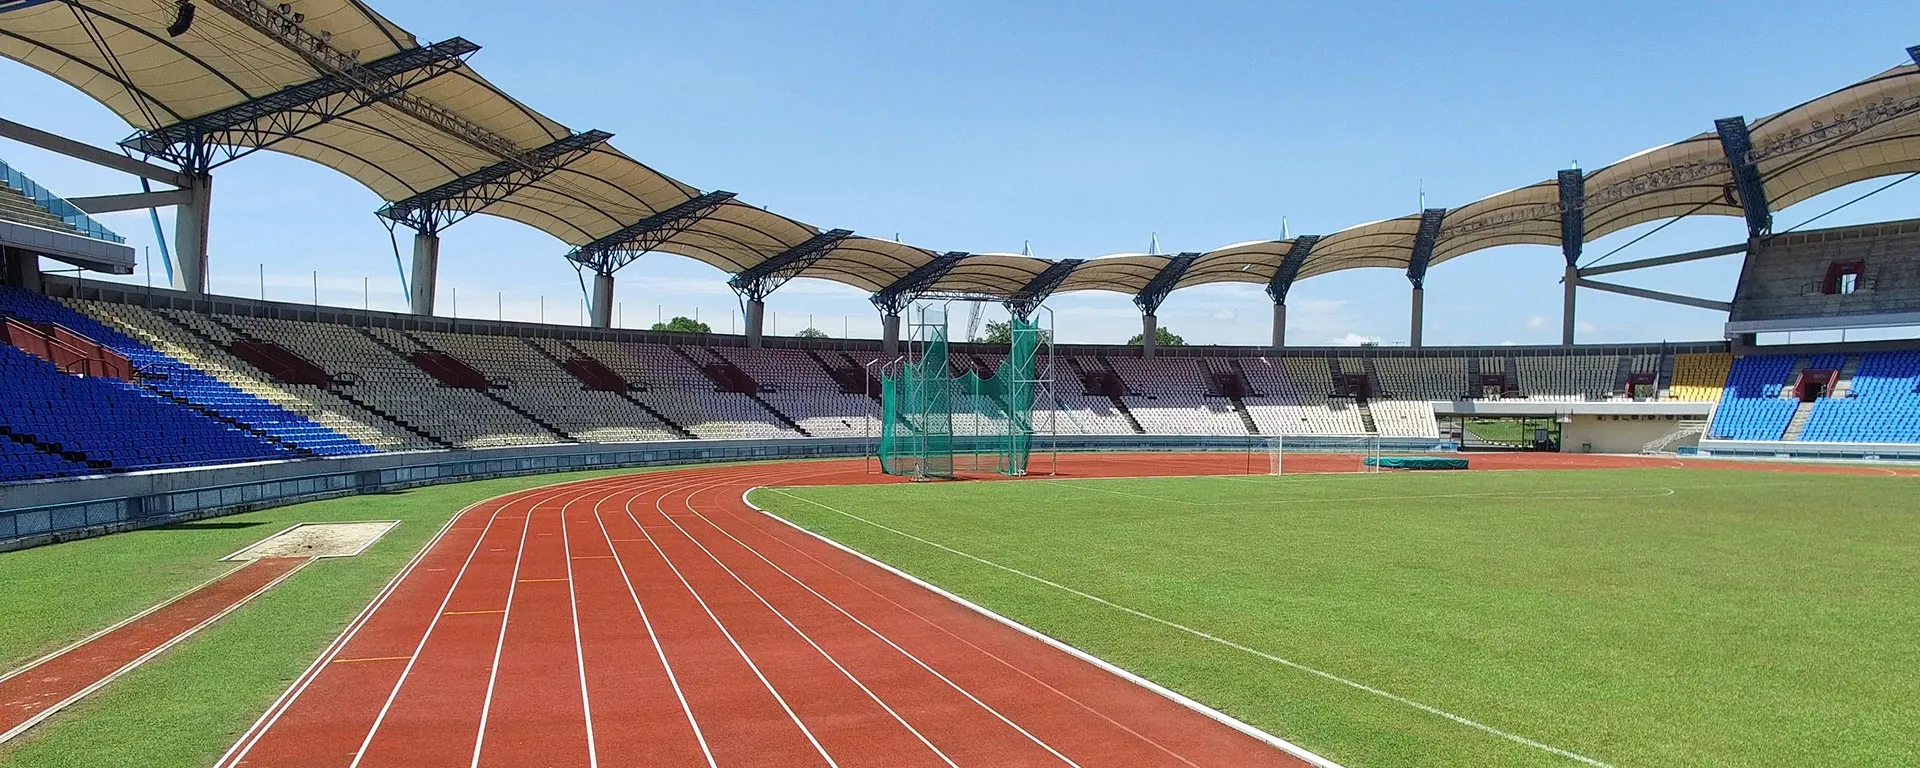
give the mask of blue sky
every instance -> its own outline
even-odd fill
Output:
[[[1294,234],[1323,233],[1416,210],[1422,188],[1429,206],[1454,206],[1548,177],[1575,162],[1589,169],[1711,128],[1714,118],[1775,112],[1898,64],[1920,35],[1920,6],[1909,2],[1317,3],[523,2],[382,0],[375,7],[426,41],[461,35],[483,46],[472,65],[504,89],[572,128],[613,131],[615,145],[666,174],[810,222],[949,251],[1020,251],[1055,259],[1144,250],[1155,233],[1164,253],[1280,236],[1283,217]],[[388,232],[371,215],[381,201],[350,180],[307,162],[262,152],[216,171],[210,275],[215,292],[257,296],[264,271],[268,299],[309,301],[316,271],[323,303],[402,307]],[[513,222],[476,216],[445,234],[439,306],[465,316],[579,322],[582,295],[559,240]],[[1558,341],[1560,256],[1555,248],[1516,246],[1480,252],[1435,267],[1427,279],[1427,344],[1551,343]],[[1399,270],[1356,270],[1300,281],[1290,296],[1291,344],[1406,342],[1409,286]],[[651,254],[618,275],[621,322],[640,328],[660,315],[695,314],[725,332],[738,308],[719,271],[680,257]],[[11,61],[0,61],[0,115],[107,147],[130,132],[124,122],[68,86]],[[1723,314],[1586,291],[1580,299],[1581,342],[1717,339]],[[1271,307],[1258,285],[1181,290],[1160,309],[1161,323],[1194,343],[1265,344]],[[780,334],[813,324],[832,335],[877,336],[878,318],[862,292],[832,283],[795,280],[768,299]],[[1138,313],[1126,295],[1064,294],[1051,301],[1062,342],[1120,342],[1139,330]],[[67,196],[134,191],[136,180],[2,140],[0,157]],[[1621,282],[1711,297],[1731,297],[1736,257],[1626,275]],[[1738,241],[1745,233],[1737,218],[1685,220],[1616,255],[1616,261]],[[1910,182],[1821,220],[1820,226],[1920,216],[1920,181]],[[1775,215],[1783,230],[1888,180],[1841,189]],[[102,217],[138,248],[154,240],[144,213]],[[1596,257],[1646,231],[1644,226],[1586,246]]]

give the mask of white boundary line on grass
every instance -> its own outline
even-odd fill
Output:
[[[1137,675],[908,573],[769,512],[750,501],[748,497],[756,488],[751,488],[742,493],[742,503],[778,522],[997,622],[1220,723],[1320,768],[1342,768],[1339,764],[1253,726]],[[785,493],[776,487],[767,490],[818,505],[818,503]],[[830,511],[840,512],[827,506]]]
[[[1487,725],[1405,697],[1296,662],[1098,597],[1094,595],[871,521],[822,503],[791,494],[780,488],[767,488],[772,492],[822,508],[868,525],[1030,580],[1035,582],[1185,633],[1423,711],[1519,744],[1548,752],[1596,768],[1616,768],[1610,764]],[[755,509],[794,528],[886,569],[964,605],[1148,687],[1228,725],[1325,767],[1333,764],[1283,740],[1154,684],[981,607],[764,510],[747,502]]]
[[[313,561],[308,558],[211,616],[171,638],[93,683],[30,717],[12,729],[0,734],[0,743],[4,743],[30,729],[64,709],[139,667],[231,613],[303,569]]]

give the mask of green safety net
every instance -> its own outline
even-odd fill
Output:
[[[1033,434],[1032,410],[1037,383],[1035,374],[1040,335],[1037,325],[1014,318],[1010,353],[990,378],[980,378],[971,362],[957,362],[950,356],[944,326],[930,326],[914,360],[882,373],[882,412],[879,457],[884,473],[920,478],[953,477],[956,471],[995,472],[1011,475],[1026,475]]]

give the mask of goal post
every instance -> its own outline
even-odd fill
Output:
[[[1265,448],[1269,461],[1268,473],[1272,475],[1324,473],[1381,472],[1381,440],[1375,436],[1276,436],[1265,439]]]

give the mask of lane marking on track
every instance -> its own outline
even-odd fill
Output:
[[[959,768],[956,763],[820,645],[790,620],[787,615],[772,605],[761,593],[746,582],[741,576],[677,523],[673,526],[690,542],[696,546],[762,605],[884,710],[919,741],[950,767]],[[694,510],[691,498],[700,491],[714,488],[733,481],[728,478],[688,491],[682,502],[690,513],[684,514],[668,515],[669,519],[673,517],[705,518]],[[1079,768],[1078,764],[1035,739],[1043,747],[1069,765]]]
[[[411,656],[387,656],[385,657],[343,658],[337,658],[329,662],[335,664],[344,664],[374,662],[393,661],[403,661],[411,659]]]
[[[445,611],[440,614],[446,616],[485,615],[496,615],[503,614],[505,610],[499,609],[485,609],[480,610]]]
[[[816,506],[865,524],[1096,603],[1238,651],[1402,704],[1522,745],[1541,750],[1597,768],[1614,768],[1610,764],[1516,734],[1368,685],[1223,638],[1213,634],[1128,607],[1080,590],[907,533],[824,504],[777,489],[769,489],[775,493]]]
[[[392,686],[375,719],[355,752],[348,768],[357,768],[362,760],[418,661],[422,651],[438,626],[440,618],[458,589],[487,535],[498,521],[504,517],[500,514],[511,502],[527,500],[517,497],[525,493],[535,507],[552,497],[555,493],[549,492],[534,499],[536,492],[522,491],[513,494],[497,508],[457,571],[435,613],[412,652],[411,657],[399,677]]]
[[[598,514],[600,506],[613,496],[609,495],[595,502],[595,520],[608,544],[617,568],[640,617],[680,706],[710,768],[718,768],[714,758],[661,644],[650,619],[639,597],[617,548],[612,544],[616,541],[637,542],[643,539],[614,539],[606,529],[603,515]],[[629,505],[631,499],[637,492],[629,496]]]
[[[641,528],[643,535],[659,556],[693,597],[754,674],[829,766],[838,768],[838,764],[827,752],[759,668],[687,579],[667,556],[656,541]],[[632,510],[632,499],[624,506],[628,516],[638,528],[641,524]],[[657,498],[654,503],[656,512],[664,514]]]
[[[598,768],[597,745],[585,669],[584,652],[579,625],[579,615],[572,563],[575,558],[571,553],[570,538],[566,519],[568,511],[576,503],[589,496],[591,492],[579,494],[562,506],[560,520],[564,559],[566,563],[570,614],[576,657],[576,665],[579,681],[589,761],[589,768]]]
[[[1308,750],[1029,627],[829,538],[771,513],[746,498],[755,488],[742,492],[742,504],[779,524],[875,567],[1060,651],[1250,737],[1303,760],[1318,768],[1342,768],[1338,764]],[[908,607],[788,541],[768,534],[776,541],[975,650],[1093,714],[1190,764],[1182,757],[1012,663]]]
[[[484,744],[486,729],[490,716],[493,696],[497,684],[500,661],[506,633],[510,623],[514,599],[519,581],[519,574],[524,555],[531,519],[538,506],[537,502],[525,515],[519,546],[515,553],[514,566],[495,648],[489,667],[488,682],[476,733],[476,738],[470,764],[471,768],[478,768]]]
[[[570,579],[565,577],[555,577],[553,578],[538,578],[518,579],[516,583],[541,583],[564,582],[570,581]]]

